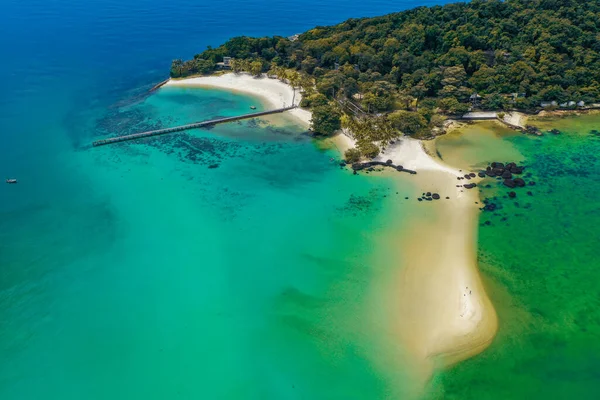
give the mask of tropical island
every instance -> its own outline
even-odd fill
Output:
[[[372,162],[358,164],[361,159],[374,160],[374,165],[389,165],[401,171],[419,171],[411,182],[422,195],[404,199],[431,205],[417,209],[419,217],[404,229],[412,233],[400,243],[403,269],[389,277],[391,287],[379,304],[388,304],[389,326],[384,327],[407,349],[417,386],[423,386],[437,369],[455,364],[487,349],[497,334],[499,319],[478,270],[477,247],[478,218],[481,212],[495,213],[496,204],[480,197],[483,187],[500,186],[503,198],[513,201],[516,196],[533,196],[532,190],[520,189],[526,184],[516,158],[491,160],[486,170],[466,169],[436,156],[436,141],[426,143],[419,139],[448,138],[449,122],[476,114],[528,132],[521,117],[541,111],[579,112],[600,107],[600,4],[581,0],[476,0],[471,2],[419,8],[374,18],[351,19],[331,27],[318,27],[292,37],[234,38],[216,48],[209,48],[188,61],[173,60],[167,86],[216,88],[244,92],[262,99],[267,107],[276,108],[297,104],[301,106],[288,112],[316,135],[333,136],[336,147],[353,166],[368,164],[367,174]],[[496,127],[486,126],[492,138]],[[528,179],[528,189],[536,183]]]
[[[170,72],[172,79],[213,73],[223,69],[278,78],[301,90],[303,95],[300,106],[310,108],[312,115],[312,130],[316,133],[328,135],[344,127],[356,141],[356,148],[347,153],[347,159],[373,158],[388,144],[402,134],[418,138],[431,137],[443,132],[445,119],[474,111],[498,111],[503,119],[503,110],[529,111],[584,108],[600,100],[600,4],[588,1],[546,0],[476,0],[470,2],[418,8],[373,18],[350,19],[336,26],[318,27],[293,37],[233,38],[217,48],[209,48],[188,61],[174,60]]]

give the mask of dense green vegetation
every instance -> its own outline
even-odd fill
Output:
[[[174,60],[171,75],[175,77],[211,72],[225,56],[234,57],[234,70],[242,70],[257,74],[268,72],[283,79],[295,78],[293,84],[305,90],[305,106],[332,107],[334,100],[351,101],[370,114],[405,109],[406,113],[390,115],[392,127],[405,133],[414,135],[440,125],[436,113],[461,114],[473,107],[484,109],[534,109],[543,101],[555,101],[559,104],[570,101],[591,103],[600,100],[600,2],[587,0],[474,0],[470,2],[430,7],[423,7],[375,18],[351,19],[332,27],[317,27],[302,34],[294,41],[281,37],[250,38],[237,37],[216,48],[209,48],[189,61]],[[476,93],[481,97],[471,98]]]

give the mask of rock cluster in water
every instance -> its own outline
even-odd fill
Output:
[[[368,173],[374,171],[374,167],[378,166],[389,167],[394,169],[400,172],[405,172],[411,174],[416,174],[417,172],[413,170],[407,169],[400,165],[394,165],[391,159],[384,162],[378,161],[360,162],[352,163],[351,167],[355,174],[357,174],[357,171],[363,170],[367,170]],[[340,166],[345,166],[346,164],[343,160],[340,164]]]
[[[442,198],[441,197],[438,193],[426,192],[427,193],[423,192],[421,197],[417,198],[418,201],[426,201],[439,200]],[[449,197],[446,197],[446,199],[449,199]]]
[[[501,162],[493,162],[487,166],[485,171],[481,171],[477,174],[481,177],[497,178],[495,179],[502,181],[502,185],[510,189],[517,189],[529,186],[533,186],[537,183],[534,180],[527,182],[522,178],[515,175],[522,175],[526,167],[520,166],[513,162],[510,162],[505,164]],[[486,211],[495,211],[499,206],[486,199],[484,202],[485,205],[482,209]],[[508,198],[513,199],[517,197],[517,191],[512,190],[507,193]],[[531,196],[534,194],[530,191],[527,191],[527,195]]]
[[[524,133],[531,134],[539,136],[542,136],[542,134],[541,130],[537,127],[530,125],[526,125],[525,128]]]

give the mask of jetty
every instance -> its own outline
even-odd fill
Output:
[[[160,88],[166,84],[170,81],[170,78],[168,78],[158,83],[152,87],[149,91],[150,93],[155,91]]]
[[[293,105],[272,110],[250,113],[237,116],[227,117],[215,119],[184,125],[168,128],[115,137],[94,141],[92,144],[94,147],[145,138],[194,129],[208,127],[223,123],[230,122],[258,117],[272,114],[281,113],[296,108],[297,106]]]

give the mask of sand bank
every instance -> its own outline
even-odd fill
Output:
[[[278,108],[291,105],[293,99],[295,104],[299,104],[302,96],[296,88],[294,97],[294,91],[291,86],[277,79],[272,79],[264,76],[256,78],[246,73],[228,73],[221,75],[196,77],[181,79],[172,79],[164,86],[193,87],[217,88],[249,94],[257,97],[261,99],[268,108]],[[305,127],[310,126],[311,112],[298,108],[285,113],[293,116]]]
[[[425,149],[422,141],[409,138],[402,138],[386,148],[375,160],[382,161],[391,159],[393,163],[419,172],[409,178],[419,192],[438,192],[442,197],[442,201],[424,202],[415,215],[408,216],[411,223],[395,236],[402,267],[394,270],[387,278],[389,286],[385,291],[387,295],[384,300],[390,307],[391,331],[399,337],[413,355],[422,378],[427,380],[434,370],[468,358],[480,352],[490,344],[497,330],[497,316],[482,284],[477,265],[477,239],[479,204],[478,191],[455,186],[465,182],[455,179],[466,173],[430,156]],[[353,147],[355,142],[347,135],[340,134],[334,140],[340,150]]]
[[[416,359],[421,361],[423,376],[429,376],[435,368],[443,367],[470,357],[486,348],[497,332],[497,319],[495,311],[485,291],[477,268],[478,203],[478,192],[456,187],[457,179],[449,170],[420,170],[418,177],[418,190],[436,192],[442,196],[442,200],[424,204],[410,218],[410,222],[402,234],[403,240],[399,252],[403,266],[391,280],[394,289],[389,300],[397,319],[392,327],[414,353]]]

